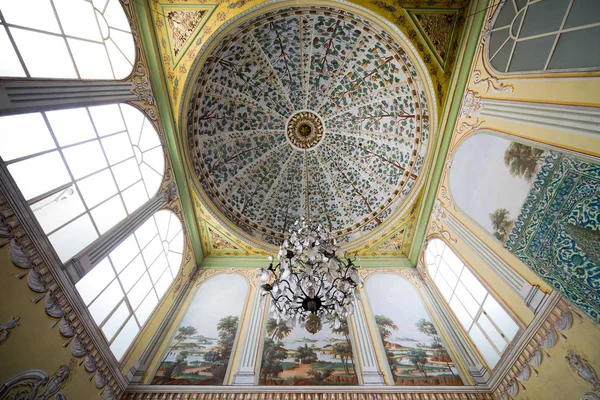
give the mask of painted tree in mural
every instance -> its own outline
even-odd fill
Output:
[[[352,348],[352,344],[350,338],[348,322],[347,320],[343,320],[338,328],[332,328],[332,331],[334,334],[343,335],[346,341],[346,346],[345,348],[349,349],[349,354],[347,360],[351,362],[352,367],[354,370],[354,362]],[[348,369],[346,369],[346,372],[349,373]],[[346,364],[343,366],[346,367]]]
[[[296,351],[296,355],[295,358],[297,362],[304,364],[308,364],[316,362],[318,359],[314,346],[309,347],[306,343],[304,346],[299,346]]]
[[[217,350],[212,350],[216,353],[213,357],[213,363],[210,367],[209,370],[218,382],[222,382],[225,376],[228,364],[232,351],[236,333],[238,328],[239,317],[235,316],[227,316],[220,319],[217,328],[219,339]]]
[[[283,343],[281,341],[291,333],[291,329],[282,321],[278,322],[272,318],[267,321],[266,328],[268,337],[265,340],[263,357],[261,367],[261,379],[265,379],[268,377],[278,377],[283,370],[281,363],[283,360],[287,358],[287,350],[283,347]]]
[[[437,362],[441,362],[446,363],[446,365],[453,376],[455,374],[454,373],[451,367],[453,363],[453,362],[450,356],[446,350],[442,347],[434,352],[432,356],[431,360]]]
[[[539,171],[541,161],[544,157],[544,151],[540,149],[514,142],[512,142],[505,151],[504,158],[504,163],[509,169],[510,174],[515,177],[520,177],[531,183]]]
[[[408,357],[411,363],[415,366],[417,370],[421,371],[427,378],[426,368],[425,370],[425,364],[427,364],[427,357],[425,351],[419,348],[410,348],[408,353]]]
[[[350,374],[349,365],[348,361],[352,359],[352,348],[348,343],[344,342],[338,342],[333,345],[332,354],[339,358],[342,362],[346,374]]]
[[[170,348],[170,350],[165,354],[167,354],[163,360],[163,364],[164,363],[170,352],[177,348],[182,342],[190,338],[197,333],[197,329],[192,326],[182,326],[178,328],[178,332],[174,339],[178,341]],[[176,375],[176,370],[180,369],[182,364],[187,356],[187,353],[184,358],[180,359],[180,355],[185,352],[180,352],[176,357],[176,362],[165,370],[165,377],[170,378]]]
[[[428,321],[423,318],[420,318],[415,325],[420,332],[425,334],[429,336],[432,340],[432,348],[439,348],[443,347],[441,343],[441,340],[435,327],[431,321]]]
[[[493,234],[496,238],[503,242],[505,242],[515,221],[512,219],[510,219],[510,212],[505,208],[500,208],[489,214],[492,225],[494,231]]]
[[[375,315],[375,321],[377,326],[383,343],[386,348],[386,355],[392,374],[396,372],[397,367],[393,352],[388,349],[386,345],[386,341],[391,335],[393,330],[394,331],[399,329],[392,320],[382,315]]]

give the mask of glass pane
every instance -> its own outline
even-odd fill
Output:
[[[488,341],[484,335],[478,327],[474,325],[469,333],[469,334],[475,345],[479,350],[482,356],[488,364],[489,368],[493,368],[499,360],[499,356],[495,350]]]
[[[131,69],[131,65],[135,62],[135,49],[131,34],[127,33],[114,29],[110,29],[110,37],[115,46],[119,49],[119,53],[121,53],[126,57],[127,64],[129,71],[125,69],[122,71],[127,75]]]
[[[482,314],[478,319],[478,323],[481,329],[487,336],[492,342],[501,354],[507,344],[507,342],[501,335],[486,316]]]
[[[133,341],[139,330],[139,327],[132,316],[127,323],[113,342],[110,347],[117,360],[121,359]]]
[[[135,231],[135,235],[141,248],[144,248],[156,235],[157,237],[158,232],[156,228],[156,224],[153,217],[147,220],[142,226]]]
[[[71,78],[78,79],[64,38],[36,32],[15,28],[9,28],[20,53],[25,62],[26,66],[31,77]]]
[[[178,273],[180,269],[182,260],[182,254],[171,252],[169,252],[167,256],[169,263],[170,269],[174,278]]]
[[[106,49],[103,44],[93,43],[81,40],[68,38],[68,43],[74,58],[81,79],[113,79],[112,70]]]
[[[130,74],[132,70],[132,66],[123,54],[114,43],[112,39],[108,39],[105,43],[107,52],[109,56],[111,63],[115,79],[122,79],[126,78]]]
[[[127,295],[128,298],[133,309],[136,309],[151,289],[152,285],[147,273],[145,273],[130,292]]]
[[[114,195],[118,192],[116,185],[111,174],[110,170],[104,170],[78,182],[78,186],[88,207],[92,208]]]
[[[80,38],[93,40],[97,41],[101,41],[100,31],[96,20],[93,5],[85,1],[61,0],[53,0],[64,32],[66,35]]]
[[[70,109],[55,111],[48,111],[46,114],[52,128],[54,134],[60,146],[65,146],[91,139],[96,137],[94,129],[92,125],[86,108],[79,108],[75,109]]]
[[[0,65],[0,76],[17,77],[27,77],[24,71],[13,46],[9,38],[5,27],[0,23],[0,54],[2,54],[3,59]]]
[[[140,170],[145,183],[146,189],[151,196],[155,194],[160,185],[162,181],[162,175],[160,175],[145,164],[144,163],[140,166]]]
[[[130,315],[129,310],[125,302],[121,302],[123,303],[120,305],[106,322],[102,328],[102,330],[106,337],[109,342],[113,337],[118,330],[123,324],[129,315]]]
[[[518,326],[496,300],[490,296],[488,296],[483,306],[484,311],[486,312],[488,316],[501,330],[509,341],[513,339],[516,334],[519,330]]]
[[[143,256],[145,261],[147,265],[151,265],[162,251],[162,244],[159,237],[155,237],[142,251]]]
[[[445,262],[447,263],[457,276],[460,276],[461,272],[463,269],[464,264],[462,262],[450,248],[448,248],[444,251],[444,255],[443,257]]]
[[[81,297],[87,306],[99,293],[103,291],[108,284],[113,280],[115,275],[108,258],[104,258],[90,271],[80,280],[75,285]]]
[[[60,29],[56,20],[52,6],[49,0],[29,0],[25,1],[5,0],[0,0],[0,9],[4,18],[7,23],[32,28],[39,30],[56,33],[60,33]]]
[[[120,196],[116,196],[100,205],[91,211],[92,216],[101,235],[127,216],[122,202]]]
[[[132,148],[127,134],[128,133],[124,132],[119,134],[104,138],[101,141],[107,156],[110,165],[113,165],[121,161],[123,161],[134,156]]]
[[[115,179],[120,190],[122,190],[130,186],[137,181],[141,180],[141,176],[140,172],[136,162],[134,158],[123,162],[111,167],[115,177]]]
[[[49,236],[49,239],[60,258],[64,262],[66,261],[76,254],[97,238],[98,236],[89,216],[86,214]]]
[[[162,298],[162,297],[169,287],[173,279],[170,271],[166,270],[160,278],[155,286],[156,291],[158,295]]]
[[[25,114],[0,117],[0,141],[3,143],[0,147],[0,156],[6,161],[32,154],[52,149],[56,147],[41,113],[35,113],[31,114]]]
[[[63,153],[70,169],[75,179],[78,179],[107,167],[106,159],[98,141],[89,142],[64,149]]]
[[[101,324],[102,322],[122,299],[123,297],[123,293],[117,280],[114,280],[106,289],[89,307],[90,313],[97,324]]]
[[[34,213],[45,233],[51,232],[72,219],[82,214],[86,211],[83,203],[74,185],[72,185],[31,205],[31,209]]]
[[[143,154],[143,162],[154,170],[162,175],[164,172],[164,155],[161,145],[151,150],[145,151]]]
[[[184,243],[184,236],[182,231],[180,230],[178,234],[176,236],[169,244],[169,250],[172,251],[179,253],[183,253]]]
[[[463,284],[459,283],[456,288],[455,294],[469,313],[474,319],[479,309],[479,305],[470,294]]]
[[[434,281],[440,292],[447,302],[449,300],[452,295],[453,291],[439,273],[435,278]]]
[[[116,103],[111,105],[89,107],[90,112],[98,133],[101,136],[121,132],[125,130],[125,126],[122,119],[119,107]]]
[[[126,123],[131,142],[134,144],[138,144],[141,131],[145,118],[143,114],[139,110],[134,107],[127,104],[121,104],[120,106]]]
[[[171,214],[170,212],[162,210],[162,211],[157,212],[154,216],[159,232],[161,238],[166,238],[168,230]]]
[[[117,272],[118,273],[130,263],[139,252],[138,246],[134,236],[132,234],[126,239],[115,249],[109,255],[112,262]]]
[[[58,150],[42,155],[13,164],[8,165],[8,169],[18,186],[26,200],[38,196],[67,183],[72,182]]]
[[[110,27],[116,28],[130,33],[130,28],[129,23],[122,8],[118,0],[109,0],[109,1],[103,13],[106,20]]]
[[[153,283],[157,284],[156,283],[162,275],[164,271],[168,268],[169,263],[165,254],[163,252],[157,259],[149,268],[149,273]]]
[[[150,122],[146,119],[143,126],[141,136],[139,143],[139,146],[142,151],[146,151],[154,148],[160,145],[160,141],[156,131]]]
[[[125,269],[124,271],[120,273],[119,278],[122,284],[124,290],[127,292],[132,288],[141,276],[146,270],[144,262],[141,255],[133,260]]]
[[[146,298],[135,312],[137,318],[140,324],[144,324],[158,303],[158,299],[154,291],[150,291],[150,292]]]
[[[451,288],[454,288],[458,282],[458,278],[450,268],[447,263],[443,259],[440,263],[438,271],[445,279]]]
[[[122,196],[128,213],[134,212],[137,208],[143,204],[149,199],[146,193],[146,190],[143,182],[140,182],[123,192]]]
[[[472,318],[455,296],[453,296],[449,303],[450,306],[456,317],[463,326],[467,331],[472,322]]]
[[[477,301],[481,305],[483,301],[488,292],[479,281],[468,269],[469,268],[464,268],[461,277],[461,281]]]

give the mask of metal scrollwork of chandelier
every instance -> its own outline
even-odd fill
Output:
[[[358,289],[363,283],[359,276],[355,262],[359,261],[358,255],[348,259],[339,249],[326,231],[319,225],[313,228],[308,220],[302,218],[301,222],[296,221],[290,232],[291,236],[282,243],[276,259],[269,257],[270,264],[268,268],[261,268],[259,272],[262,283],[262,302],[266,302],[266,297],[270,297],[270,316],[280,321],[284,320],[289,327],[299,325],[314,334],[322,328],[322,323],[326,322],[333,328],[338,328],[354,311],[353,301],[361,299]]]

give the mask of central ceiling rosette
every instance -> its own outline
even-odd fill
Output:
[[[403,48],[391,35],[374,23],[349,12],[323,7],[299,7],[275,11],[256,17],[227,33],[213,48],[192,85],[187,117],[189,151],[203,196],[231,223],[241,229],[254,239],[261,239],[271,244],[279,244],[295,221],[309,213],[312,220],[320,224],[343,244],[363,237],[387,223],[414,197],[417,179],[424,162],[429,131],[429,117],[425,84]]]

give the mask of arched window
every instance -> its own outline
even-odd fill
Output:
[[[138,110],[128,104],[115,104],[102,106],[88,107],[0,117],[0,155],[60,258],[64,263],[140,206],[156,193],[161,183],[164,171],[164,155],[158,134],[148,119]]]
[[[124,79],[131,73],[135,59],[135,47],[128,20],[118,0],[96,0],[92,1],[78,0],[0,0],[0,76],[40,78],[89,79]]]
[[[117,247],[75,285],[92,317],[105,336],[115,357],[120,360],[135,338],[176,276],[180,267],[184,245],[184,237],[181,223],[176,215],[169,211],[161,210],[156,213]]]
[[[429,275],[455,315],[490,368],[494,367],[507,347],[519,330],[519,326],[515,322],[478,279],[447,245],[441,239],[432,239],[427,245],[425,259]]]
[[[578,69],[600,69],[600,2],[595,0],[506,0],[497,13],[492,28],[487,48],[488,61],[500,73],[559,71]]]

